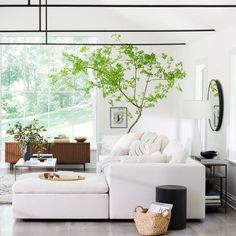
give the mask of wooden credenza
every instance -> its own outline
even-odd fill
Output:
[[[57,164],[83,164],[85,168],[85,163],[89,163],[90,161],[90,143],[50,143],[45,151],[45,153],[52,154],[56,159],[57,157]],[[6,162],[11,164],[11,166],[17,162],[21,157],[20,148],[18,142],[6,142],[5,145],[5,160]]]

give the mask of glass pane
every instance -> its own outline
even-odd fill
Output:
[[[27,46],[6,46],[2,46],[2,55],[1,77],[1,108],[2,118],[0,121],[0,128],[2,139],[0,146],[1,148],[6,140],[12,140],[12,137],[5,135],[9,124],[14,124],[17,120],[25,124],[30,122],[34,119],[38,119],[40,124],[44,125],[48,132],[43,135],[52,138],[63,133],[72,139],[76,136],[80,135],[84,135],[90,138],[93,136],[93,128],[95,116],[95,110],[93,106],[92,94],[86,95],[83,89],[89,75],[81,75],[77,77],[63,79],[56,85],[51,84],[51,80],[49,76],[52,72],[52,70],[62,68],[64,65],[63,53],[69,52],[74,54],[79,53],[80,46],[73,46],[69,45],[65,46],[35,46],[31,45]],[[61,41],[66,42],[96,42],[95,38],[91,37],[55,37],[51,39],[57,42]],[[35,42],[40,42],[43,37],[25,38],[20,36],[17,40]],[[9,37],[3,37],[9,42],[16,40],[16,39]],[[67,87],[69,80],[72,88]]]
[[[22,67],[20,64],[10,65],[10,63],[8,64],[2,64],[1,78],[2,88],[3,91],[24,91],[24,70],[23,72]]]
[[[24,119],[24,108],[25,102],[24,97],[24,93],[10,92],[3,92],[1,97],[2,101],[2,118],[1,122],[2,136],[2,141],[3,143],[8,140],[12,140],[12,138],[8,135],[6,135],[6,131],[10,125],[14,124],[17,121],[23,121]]]

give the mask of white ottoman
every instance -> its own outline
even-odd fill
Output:
[[[21,179],[15,182],[13,186],[13,213],[15,218],[30,219],[108,219],[108,187],[104,175],[100,174],[77,173],[80,175],[85,176],[85,180],[79,181],[51,181],[43,180],[38,178],[39,173],[25,174]]]

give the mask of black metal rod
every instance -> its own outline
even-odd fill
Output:
[[[69,45],[74,46],[94,46],[118,46],[127,45],[144,46],[183,46],[187,44],[185,43],[49,43],[43,42],[45,43],[19,43],[15,42],[11,43],[7,43],[1,42],[0,45],[41,45],[62,46],[60,45],[65,46]]]
[[[41,29],[42,25],[42,21],[41,16],[42,18],[41,14],[42,16],[41,9],[41,0],[39,0],[39,31],[43,30]]]
[[[31,5],[31,0],[28,0],[28,5]]]
[[[215,32],[215,29],[177,29],[163,30],[165,29],[157,30],[152,29],[148,30],[126,30],[128,29],[120,30],[102,30],[104,29],[99,30],[95,29],[97,30],[91,29],[93,30],[47,30],[48,33],[52,33],[52,32],[56,33],[75,32],[103,32],[101,33],[117,32],[136,33],[162,33],[187,32]],[[33,33],[46,32],[46,30],[41,30],[41,29],[39,30],[0,30],[0,33],[26,33],[28,32]]]
[[[57,7],[55,8],[62,7],[78,7],[83,8],[81,7],[88,8],[236,8],[236,4],[169,4],[141,4],[134,4],[136,5],[130,4],[46,4],[42,4],[41,7]],[[25,4],[0,4],[0,7],[39,7],[39,5],[37,4],[33,4],[29,5]]]
[[[47,0],[45,0],[46,7],[45,10],[45,39],[46,45],[48,42],[48,14],[47,10],[48,12],[47,4]]]

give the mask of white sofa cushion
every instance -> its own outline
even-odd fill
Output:
[[[112,149],[111,151],[111,155],[115,156],[119,156],[126,155],[129,153],[129,148],[132,142],[141,138],[142,134],[143,133],[128,133],[124,135],[123,135],[116,143]]]
[[[170,163],[186,163],[187,157],[188,159],[188,155],[186,151],[186,150],[179,148],[173,155],[171,161],[170,159]]]
[[[137,156],[129,157],[131,156],[125,157],[125,156],[121,158],[121,163],[165,163],[167,159],[165,155],[164,155],[159,152],[157,152],[151,155]]]
[[[110,153],[113,147],[117,142],[123,135],[104,135],[102,139],[102,143],[101,152],[102,155],[106,155]]]
[[[85,176],[85,180],[77,181],[49,181],[38,178],[39,173],[27,174],[22,179],[15,182],[12,188],[13,193],[30,193],[41,194],[45,193],[58,194],[75,194],[80,193],[78,194],[99,193],[108,193],[108,187],[105,178],[104,174],[81,173],[77,174],[80,175]]]
[[[162,153],[166,155],[170,160],[170,163],[185,163],[188,156],[187,153],[184,148],[180,142],[176,140],[173,140],[169,142],[165,148]]]

